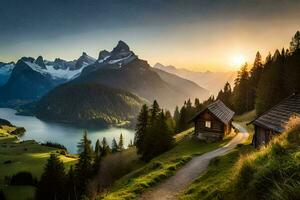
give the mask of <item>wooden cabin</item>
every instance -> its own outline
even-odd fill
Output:
[[[252,143],[254,147],[258,148],[268,143],[274,136],[283,132],[284,130],[284,125],[287,123],[291,116],[296,115],[300,115],[300,93],[294,93],[294,94],[285,99],[267,111],[262,114],[249,123],[254,125],[254,134]]]
[[[207,106],[202,110],[195,115],[192,120],[194,122],[195,128],[195,136],[200,139],[208,142],[212,142],[222,140],[224,136],[230,133],[231,132],[232,124],[231,124],[233,116],[234,116],[234,112],[227,107],[222,101],[218,100],[213,103]]]

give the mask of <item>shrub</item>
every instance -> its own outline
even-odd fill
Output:
[[[29,172],[20,172],[14,175],[10,178],[10,185],[31,185],[35,186],[37,184],[37,180],[34,178],[33,177],[31,173]]]
[[[26,129],[22,127],[20,127],[16,128],[13,132],[12,130],[11,134],[16,135],[23,135],[26,131]]]
[[[13,162],[11,160],[7,160],[2,163],[4,164],[11,164]]]
[[[134,165],[136,160],[138,159],[136,155],[126,152],[117,152],[119,153],[112,154],[106,157],[102,160],[100,169],[99,173],[99,177],[101,177],[101,185],[106,186],[110,185],[116,180],[131,171],[135,165]]]
[[[52,147],[55,148],[62,149],[67,151],[67,149],[64,145],[57,143],[46,141],[48,142],[41,144],[44,146]]]

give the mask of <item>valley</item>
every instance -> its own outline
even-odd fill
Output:
[[[1,0],[0,16],[0,200],[300,200],[300,33],[299,29],[300,1],[256,0],[187,0],[183,1],[173,0],[110,0]]]

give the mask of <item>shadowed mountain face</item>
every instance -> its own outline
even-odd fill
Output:
[[[197,72],[179,68],[177,68],[173,66],[165,66],[159,63],[158,63],[154,65],[154,68],[159,69],[164,71],[192,81],[205,88],[209,90],[210,94],[211,94],[216,96],[220,90],[224,87],[225,83],[228,82],[233,86],[234,80],[236,76],[236,72]]]
[[[90,125],[95,126],[103,124],[124,124],[133,121],[137,115],[142,105],[145,101],[127,91],[112,88],[98,84],[70,84],[72,83],[59,86],[54,90],[53,90],[46,95],[37,103],[36,110],[37,117],[46,120],[70,123],[75,123],[83,125]]]
[[[56,83],[52,81],[50,77],[42,74],[34,70],[29,66],[34,64],[28,59],[20,59],[17,63],[13,70],[9,79],[6,84],[0,87],[0,105],[5,106],[14,106],[20,104],[29,102],[35,100],[39,98],[51,89],[55,87]]]
[[[181,105],[187,98],[199,98],[202,100],[209,96],[207,91],[191,81],[179,77],[159,70],[154,69],[145,61],[140,59],[129,49],[128,45],[121,41],[120,41],[113,51],[109,53],[105,52],[105,55],[101,55],[101,51],[98,61],[84,69],[80,77],[74,80],[74,82],[80,83],[89,83],[91,82],[116,88],[120,88],[131,92],[150,101],[157,100],[163,108],[174,109],[176,105]]]
[[[192,99],[197,98],[204,100],[204,99],[208,98],[209,94],[209,91],[206,89],[201,87],[194,82],[178,76],[174,74],[166,72],[162,70],[155,68],[150,68],[154,71],[161,77],[161,79],[168,83],[171,86],[175,88],[177,88],[177,90],[181,91],[182,94]]]
[[[75,78],[80,74],[83,68],[90,64],[95,62],[97,60],[84,53],[78,60],[70,61],[65,61],[61,59],[57,59],[54,61],[45,61],[41,55],[36,59],[28,57],[24,57],[19,60],[16,65],[13,63],[7,63],[9,64],[2,63],[0,66],[0,105],[3,106],[14,107],[26,103],[38,100],[40,98],[45,94],[56,86],[63,83]]]

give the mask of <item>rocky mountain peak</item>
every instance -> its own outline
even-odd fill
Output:
[[[118,53],[125,52],[129,52],[130,50],[129,46],[124,42],[121,40],[120,40],[117,45],[113,50],[111,53],[113,54]]]
[[[39,65],[42,69],[46,69],[46,64],[45,66],[44,60],[42,56],[38,56],[38,57],[35,61],[34,60],[35,64]]]
[[[30,57],[22,57],[18,62],[20,61],[29,62],[33,63],[34,62],[34,58]]]
[[[88,65],[92,64],[97,60],[87,54],[88,53],[84,52],[83,51],[82,56],[80,56],[78,60],[76,60],[75,66],[70,68],[70,70],[77,70]]]
[[[108,56],[110,56],[110,52],[107,51],[107,50],[103,50],[99,52],[98,60],[101,60],[107,57]]]

